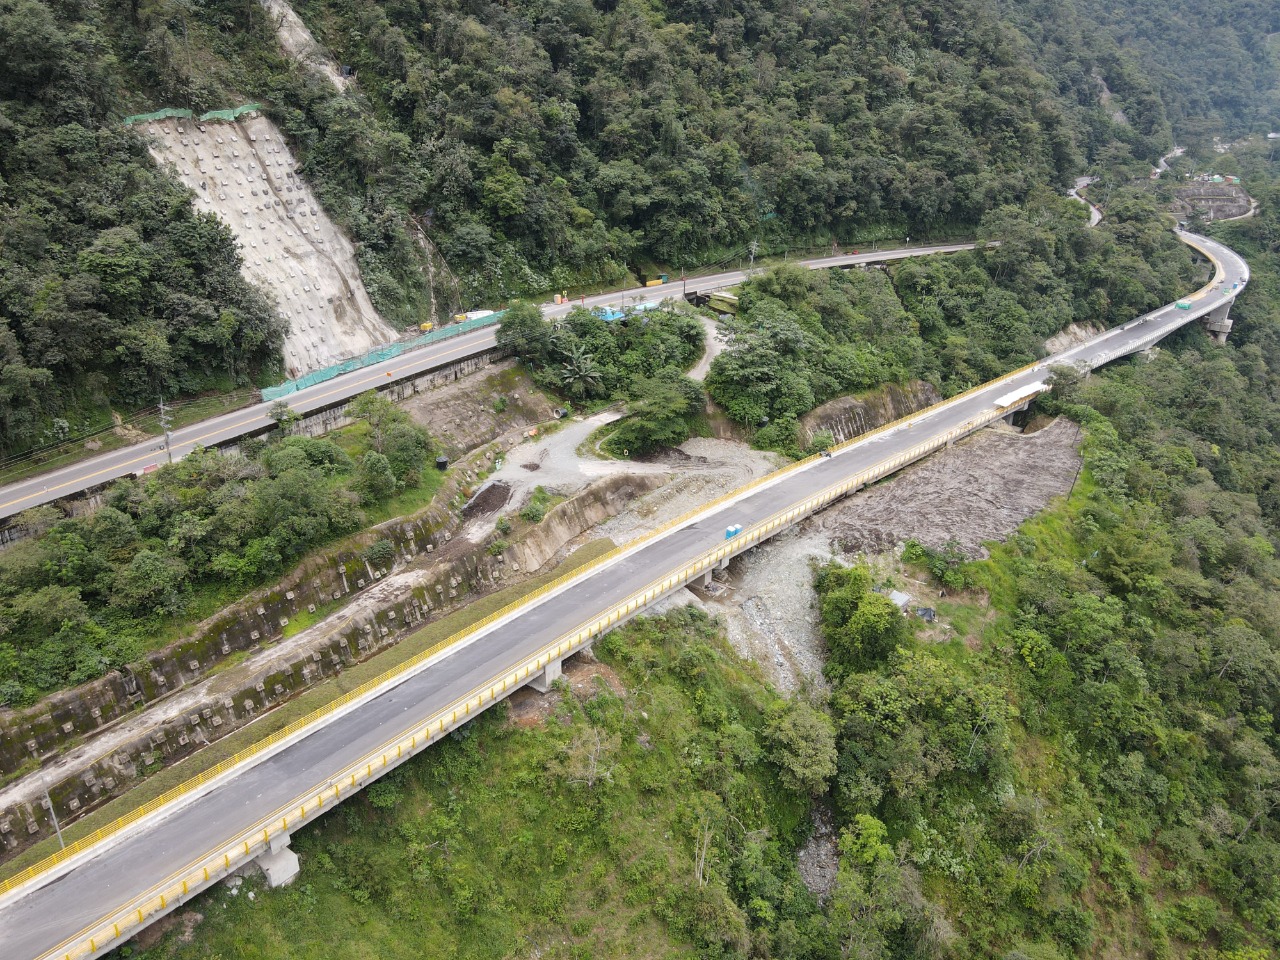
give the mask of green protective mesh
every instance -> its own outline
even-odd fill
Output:
[[[125,125],[172,118],[187,119],[192,119],[195,115],[190,109],[170,108],[164,108],[154,112],[125,117],[123,121]],[[210,111],[198,117],[198,122],[213,121],[233,122],[245,113],[262,109],[260,103],[250,103],[238,107],[221,110]]]
[[[165,108],[152,113],[128,116],[124,118],[123,123],[129,125],[136,123],[173,118],[191,119],[194,113],[190,110],[174,108]]]
[[[209,121],[214,120],[231,122],[236,120],[245,113],[260,110],[262,106],[258,103],[251,103],[234,108],[211,111],[200,116],[199,121]]]
[[[405,341],[400,341],[380,347],[360,357],[349,359],[276,386],[261,389],[263,401],[273,401],[324,382],[341,375],[391,359],[413,349],[463,334],[481,328],[496,325],[503,314],[498,313],[488,317],[468,319],[421,335]]]

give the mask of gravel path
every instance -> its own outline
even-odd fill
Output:
[[[698,318],[703,327],[705,334],[705,347],[704,354],[689,373],[689,378],[700,382],[704,380],[715,357],[724,351],[727,346],[727,335],[720,327],[718,322],[700,312]]]

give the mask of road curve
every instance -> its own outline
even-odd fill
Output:
[[[725,528],[740,523],[743,549],[838,496],[1002,415],[1043,390],[1051,366],[1068,363],[1092,367],[1140,350],[1193,320],[1229,304],[1248,278],[1248,265],[1230,249],[1205,237],[1181,236],[1214,262],[1215,280],[1183,301],[1187,308],[1168,305],[1044,360],[841,447],[830,457],[818,457],[792,466],[581,573],[394,680],[209,784],[203,791],[186,796],[64,864],[34,878],[0,898],[5,960],[97,955],[137,930],[135,916],[152,920],[221,876],[221,863],[263,841],[299,810],[292,829],[324,809],[323,796],[336,800],[350,770],[377,777],[376,758],[398,758],[413,733],[416,749],[428,742],[417,731],[443,729],[450,710],[461,721],[482,703],[487,684],[491,703],[500,678],[503,694],[523,683],[520,666],[566,650],[565,637],[590,637],[595,627],[641,607],[636,588],[646,589],[640,600],[687,581],[673,579],[726,552]]]
[[[495,328],[489,327],[440,341],[391,359],[341,376],[290,395],[287,403],[298,414],[305,415],[332,407],[368,390],[379,388],[448,365],[495,347]],[[0,488],[0,520],[29,508],[68,497],[168,461],[163,439],[153,438],[145,442],[109,452]],[[171,431],[172,458],[179,459],[198,447],[226,444],[244,436],[264,431],[274,424],[269,414],[272,404],[265,402]],[[683,295],[684,291],[707,292],[739,285],[747,275],[745,271],[730,271],[683,281],[673,281],[659,287],[642,287],[587,297],[560,305],[544,304],[541,309],[547,317],[562,316],[577,306],[638,305]],[[892,261],[905,258],[973,249],[974,243],[908,248],[821,258],[799,262],[813,269]]]

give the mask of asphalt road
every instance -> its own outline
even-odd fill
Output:
[[[390,360],[349,373],[290,395],[286,400],[294,411],[303,415],[331,407],[368,390],[378,388],[450,364],[495,346],[495,328],[483,328],[415,350]],[[169,456],[161,439],[153,440],[112,451],[0,488],[0,520],[31,507],[61,499],[166,462]],[[215,446],[270,428],[273,422],[268,413],[272,405],[266,402],[171,431],[171,453],[178,460],[197,446]],[[747,277],[745,271],[731,271],[684,281],[674,281],[659,287],[642,287],[579,299],[559,305],[546,304],[541,308],[548,317],[563,315],[576,306],[631,306],[682,296],[685,291],[707,292],[737,285]],[[974,244],[952,244],[822,258],[799,262],[813,269],[897,260],[911,257],[971,249]]]
[[[262,820],[321,791],[338,772],[455,701],[460,695],[500,676],[573,627],[606,610],[655,577],[676,570],[721,541],[729,524],[751,525],[831,485],[996,408],[996,402],[1042,383],[1051,364],[1099,363],[1142,348],[1235,296],[1230,284],[1249,277],[1244,261],[1220,243],[1194,238],[1220,261],[1219,275],[1213,288],[1192,297],[1190,311],[1169,305],[1049,358],[1015,377],[989,386],[787,474],[727,505],[712,510],[606,566],[586,573],[568,589],[532,605],[507,624],[496,626],[416,676],[392,686],[359,709],[332,720],[275,755],[247,768],[161,821],[132,828],[125,839],[34,890],[20,890],[0,903],[4,960],[30,960],[55,954],[163,885],[176,872],[211,855]]]

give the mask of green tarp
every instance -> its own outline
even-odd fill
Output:
[[[165,108],[151,113],[124,117],[123,123],[128,126],[134,123],[173,118],[189,119],[193,117],[193,111],[174,108]]]
[[[251,103],[235,108],[212,111],[206,113],[199,117],[199,121],[210,121],[214,120],[230,122],[237,120],[243,113],[260,110],[262,106],[258,103]]]
[[[165,108],[151,113],[124,117],[123,124],[128,125],[136,123],[173,118],[188,119],[194,118],[194,112],[188,109],[172,108]],[[244,113],[261,109],[261,105],[257,103],[250,103],[239,107],[220,110],[210,111],[198,117],[198,122],[211,121],[220,121],[231,122],[236,120]]]
[[[501,320],[502,312],[490,316],[465,320],[405,341],[399,341],[376,349],[360,357],[350,359],[338,364],[318,370],[274,387],[263,388],[261,392],[264,401],[273,401],[347,373],[391,359],[413,349],[456,336],[481,328],[495,325]]]

